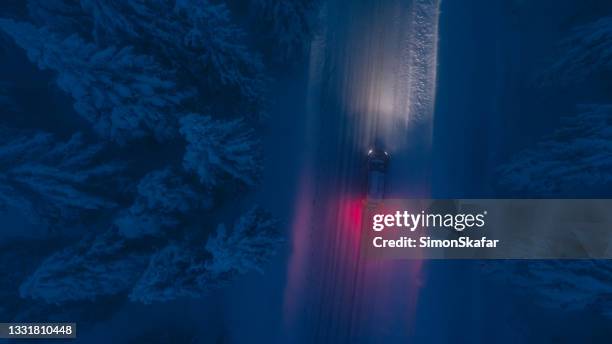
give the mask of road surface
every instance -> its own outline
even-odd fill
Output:
[[[307,153],[300,183],[292,231],[293,239],[284,304],[286,325],[285,339],[300,342],[366,342],[374,338],[404,340],[410,333],[421,284],[420,261],[372,261],[364,257],[360,249],[360,234],[366,178],[365,156],[375,139],[380,139],[392,157],[388,175],[387,197],[429,197],[431,136],[435,94],[437,34],[439,3],[434,0],[394,1],[339,1],[331,1],[322,12],[323,28],[312,43],[308,94]]]

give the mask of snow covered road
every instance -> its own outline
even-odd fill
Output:
[[[439,3],[435,0],[399,1],[331,1],[322,13],[323,29],[312,43],[309,96],[308,152],[301,182],[303,187],[297,197],[293,233],[293,252],[289,263],[288,280],[285,296],[285,317],[288,339],[310,342],[346,342],[371,338],[401,339],[409,334],[418,296],[420,262],[373,262],[365,260],[360,252],[360,228],[365,186],[365,155],[375,138],[381,140],[392,157],[388,180],[388,197],[428,197],[429,190],[431,135],[435,93],[437,32]]]

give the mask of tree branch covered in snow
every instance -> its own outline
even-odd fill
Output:
[[[195,82],[207,84],[209,91],[218,92],[223,86],[225,95],[230,92],[227,87],[237,90],[237,99],[246,101],[256,107],[261,105],[266,82],[263,72],[263,65],[259,56],[248,49],[244,42],[243,32],[231,22],[230,13],[224,4],[214,4],[206,0],[173,0],[169,1],[115,0],[81,0],[82,6],[92,16],[95,23],[95,35],[99,43],[108,44],[118,41],[138,47],[159,57],[174,68],[184,72],[182,76],[190,78],[197,75]]]
[[[27,7],[30,20],[37,26],[46,26],[52,28],[56,32],[66,34],[78,33],[81,37],[89,37],[93,28],[93,23],[92,19],[88,17],[81,7],[81,5],[78,0],[27,0]]]
[[[148,173],[138,184],[136,200],[132,206],[115,220],[121,234],[127,237],[139,237],[145,235],[158,235],[162,233],[163,229],[173,227],[180,223],[180,217],[193,210],[208,208],[212,202],[208,193],[198,192],[198,188],[188,183],[185,178],[169,167]]]
[[[549,67],[541,77],[543,85],[566,84],[585,81],[603,71],[612,71],[612,17],[604,17],[596,21],[576,27],[560,44],[560,53],[557,58]]]
[[[512,190],[538,195],[551,195],[566,192],[581,193],[596,192],[612,185],[612,105],[590,105],[579,107],[580,112],[576,115],[565,119],[563,127],[559,129],[549,138],[532,149],[524,151],[508,163],[500,168],[500,183]]]
[[[219,225],[215,235],[210,237],[206,245],[206,250],[212,254],[213,258],[208,268],[217,274],[223,274],[231,272],[239,274],[254,270],[263,273],[262,266],[269,261],[276,251],[276,246],[283,241],[279,236],[277,229],[277,223],[267,212],[255,207],[240,217],[234,226],[232,231],[228,232],[223,224]]]
[[[149,56],[137,54],[129,47],[122,48],[110,47],[102,49],[74,35],[65,38],[51,32],[45,28],[37,28],[30,24],[1,19],[0,28],[12,37],[18,45],[26,51],[30,60],[38,64],[39,68],[52,70],[57,73],[57,83],[60,88],[71,95],[75,101],[74,107],[77,113],[89,121],[102,136],[118,142],[122,142],[151,134],[159,140],[169,139],[176,134],[177,122],[181,104],[192,92],[178,90],[173,73],[162,68]]]
[[[206,264],[207,258],[204,251],[190,248],[184,245],[171,244],[152,256],[148,267],[129,295],[131,300],[146,303],[171,300],[182,297],[198,297],[222,282],[207,269]]]
[[[507,283],[517,287],[520,293],[535,293],[537,302],[548,308],[555,308],[568,311],[593,310],[600,312],[608,317],[612,317],[612,269],[612,265],[609,261],[601,260],[581,260],[577,261],[565,260],[548,260],[544,261],[502,261],[490,262],[486,264],[486,270],[494,275],[496,279],[503,283]]]
[[[52,135],[40,132],[34,133],[19,133],[5,129],[0,131],[0,206],[14,208],[26,213],[30,220],[57,222],[75,218],[87,211],[114,207],[115,203],[102,196],[100,184],[119,170],[121,166],[115,163],[106,163],[96,164],[96,158],[104,146],[97,144],[86,145],[81,135],[75,134],[66,142],[58,142]]]
[[[223,286],[238,276],[252,270],[262,272],[264,266],[275,253],[278,245],[281,241],[276,226],[276,221],[272,220],[270,215],[258,208],[253,208],[238,220],[231,233],[227,233],[224,225],[219,225],[216,235],[209,239],[204,249],[200,247],[190,247],[184,244],[171,244],[153,256],[148,267],[134,288],[130,296],[132,300],[147,303],[158,301],[166,301],[182,297],[201,297],[209,291]]]
[[[609,189],[612,182],[612,105],[590,105],[580,107],[577,115],[565,119],[561,128],[546,140],[530,150],[526,150],[500,169],[501,183],[509,189],[539,196],[593,195]],[[597,310],[608,316],[612,316],[612,264],[608,261],[572,261],[544,260],[542,261],[515,261],[486,263],[487,268],[495,278],[515,286],[524,293],[532,293],[543,306],[571,311],[582,310]]]
[[[188,143],[183,161],[184,170],[196,172],[203,184],[210,187],[217,185],[218,180],[231,179],[251,187],[256,184],[260,175],[261,165],[259,142],[255,139],[253,130],[247,129],[240,119],[228,121],[215,121],[211,117],[192,114],[181,119],[181,127],[180,131]]]
[[[258,26],[265,25],[265,38],[274,42],[274,54],[282,60],[288,60],[292,58],[298,58],[304,55],[308,48],[317,23],[319,5],[320,1],[316,0],[249,0],[253,15],[253,19]]]
[[[148,255],[147,249],[121,236],[115,230],[109,230],[103,234],[85,239],[75,245],[53,255],[44,261],[41,265],[20,287],[20,296],[26,298],[39,299],[47,303],[61,304],[67,302],[73,301],[94,300],[102,296],[110,296],[125,292],[132,286],[141,271],[146,267]]]

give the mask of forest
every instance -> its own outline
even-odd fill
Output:
[[[275,216],[257,204],[243,205],[240,200],[258,187],[262,166],[261,133],[272,98],[267,91],[276,76],[306,57],[307,42],[315,27],[317,3],[306,0],[255,0],[216,2],[204,0],[147,1],[137,0],[33,0],[3,4],[0,22],[0,50],[5,59],[15,55],[33,67],[28,87],[38,93],[19,87],[21,75],[5,74],[1,81],[0,208],[35,234],[2,241],[1,268],[2,278],[0,318],[17,320],[48,312],[61,319],[74,312],[88,314],[102,303],[138,302],[147,304],[183,298],[199,298],[232,282],[238,275],[263,269],[285,238]],[[230,215],[218,216],[222,209],[231,209]]]

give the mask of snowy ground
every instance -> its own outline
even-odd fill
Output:
[[[427,197],[429,188],[429,156],[434,103],[438,8],[438,1],[392,2],[363,1],[349,5],[342,1],[330,2],[323,14],[324,29],[313,43],[309,84],[308,114],[313,121],[305,127],[308,132],[306,163],[301,173],[292,237],[293,254],[289,260],[288,281],[284,302],[285,338],[306,341],[338,342],[376,337],[392,339],[406,338],[410,331],[419,291],[420,262],[371,262],[361,257],[359,235],[365,188],[365,154],[376,138],[380,139],[392,156],[388,182],[389,197]]]

